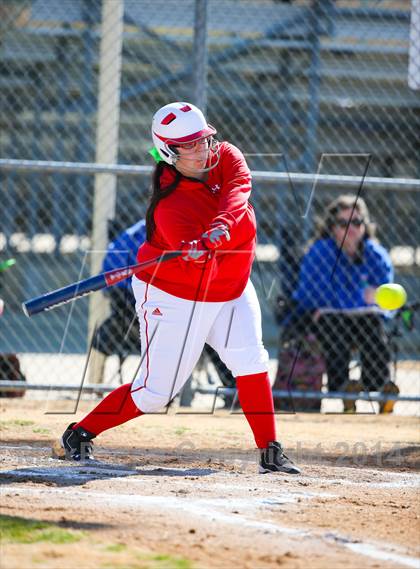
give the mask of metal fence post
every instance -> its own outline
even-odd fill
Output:
[[[193,75],[194,85],[194,102],[205,114],[207,103],[207,62],[208,58],[207,45],[207,10],[208,4],[207,0],[195,0],[194,40],[194,71]]]
[[[123,0],[104,0],[102,11],[98,105],[96,144],[96,162],[112,164],[117,162],[118,156],[118,146],[121,72],[123,21]],[[116,191],[117,179],[115,174],[105,174],[101,173],[95,175],[92,236],[91,248],[92,254],[90,267],[93,275],[100,272],[103,255],[108,242],[107,221],[115,216]],[[95,328],[105,317],[107,305],[103,295],[95,295],[90,298],[88,332],[90,338]]]

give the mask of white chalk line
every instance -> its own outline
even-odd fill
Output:
[[[24,494],[38,497],[47,494],[50,499],[52,494],[70,499],[73,504],[79,499],[83,503],[95,501],[98,506],[112,506],[117,508],[150,507],[156,511],[156,507],[169,508],[198,516],[232,525],[257,529],[265,532],[286,535],[292,538],[303,538],[330,543],[350,549],[355,553],[373,558],[396,563],[408,567],[418,569],[420,559],[396,552],[397,547],[380,543],[376,544],[357,541],[335,534],[328,533],[319,535],[312,531],[287,527],[271,522],[266,522],[249,518],[240,513],[240,509],[255,511],[255,507],[262,504],[262,500],[242,499],[226,500],[225,498],[207,499],[192,499],[184,495],[180,497],[168,496],[141,496],[134,494],[112,494],[100,492],[70,490],[63,488],[32,488],[13,485],[3,486],[3,492],[9,488],[15,494]],[[214,508],[230,509],[234,508],[234,511],[224,512]]]
[[[337,534],[330,533],[325,535],[326,538],[336,543],[340,544],[356,553],[368,556],[377,559],[401,564],[416,569],[418,569],[420,565],[420,558],[411,557],[391,550],[383,544],[375,544],[363,542],[356,540],[351,540]],[[400,549],[393,545],[393,549]]]
[[[356,481],[345,478],[335,478],[317,477],[311,476],[305,477],[305,482],[316,483],[324,483],[330,486],[337,486],[341,485],[348,486],[366,486],[367,488],[384,489],[403,489],[420,487],[420,475],[415,473],[397,473],[389,471],[373,471],[377,474],[379,473],[386,478],[394,478],[394,480],[386,481],[373,481],[360,479]],[[363,469],[363,474],[367,473],[365,469]]]
[[[397,563],[415,569],[419,569],[420,565],[420,557],[416,558],[392,552],[393,551],[386,551],[368,543],[347,543],[349,544],[343,544],[354,552],[377,559]]]

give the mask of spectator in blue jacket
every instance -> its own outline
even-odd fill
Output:
[[[139,340],[138,325],[136,317],[134,296],[131,289],[131,279],[127,279],[105,290],[105,294],[109,297],[111,314],[101,325],[96,332],[93,343],[94,348],[105,355],[119,354],[121,360],[129,353],[137,353],[139,349]],[[137,264],[136,256],[139,246],[146,240],[146,227],[145,220],[140,220],[117,235],[109,244],[102,265],[102,270],[107,271],[126,266]]]
[[[146,221],[143,219],[124,230],[113,239],[109,244],[104,258],[102,268],[104,272],[125,266],[133,265],[137,263],[136,257],[139,246],[146,240]],[[131,279],[127,279],[116,284],[114,288],[118,288],[131,291]]]
[[[302,260],[298,284],[293,297],[300,311],[312,311],[318,337],[326,364],[329,391],[345,390],[349,384],[349,367],[352,347],[357,347],[360,353],[361,365],[361,381],[364,389],[371,391],[380,390],[387,386],[386,391],[396,391],[390,388],[390,351],[384,328],[383,316],[367,309],[374,306],[374,290],[381,284],[393,281],[393,267],[388,253],[374,238],[374,226],[370,221],[368,209],[363,199],[350,195],[342,195],[328,205],[317,236]],[[355,402],[345,402],[345,411],[355,410]],[[337,309],[337,313],[323,314],[321,309]],[[367,310],[349,310],[363,308]]]

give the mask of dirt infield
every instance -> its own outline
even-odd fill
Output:
[[[1,404],[1,520],[4,528],[0,564],[1,569],[42,567],[57,568],[141,568],[280,567],[284,568],[367,567],[419,567],[420,504],[418,497],[420,482],[420,427],[418,418],[363,415],[278,415],[279,436],[291,457],[303,468],[303,475],[257,475],[256,455],[249,429],[242,415],[219,412],[215,415],[175,414],[147,416],[103,434],[95,443],[97,463],[75,465],[50,458],[50,445],[69,422],[80,417],[93,404],[83,403],[77,416],[46,414],[42,402],[2,399]],[[45,522],[46,529],[27,529],[28,521]],[[27,524],[20,534],[9,530],[12,524]]]

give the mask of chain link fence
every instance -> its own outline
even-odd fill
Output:
[[[0,136],[2,213],[0,231],[0,260],[16,257],[16,265],[0,273],[5,310],[0,322],[0,352],[17,353],[28,382],[79,382],[83,375],[93,332],[88,298],[29,320],[21,312],[22,301],[97,272],[103,261],[107,241],[145,217],[150,174],[146,171],[132,175],[119,168],[99,175],[92,168],[64,167],[62,163],[90,164],[100,162],[150,166],[150,121],[155,109],[173,100],[188,100],[202,107],[222,138],[241,147],[254,174],[253,200],[259,223],[258,259],[254,267],[254,279],[262,305],[265,341],[272,357],[272,373],[280,389],[303,387],[317,389],[322,376],[325,391],[337,388],[329,383],[335,372],[340,390],[348,379],[342,359],[326,377],[325,359],[332,344],[350,361],[350,377],[364,379],[359,360],[373,360],[374,376],[362,388],[379,392],[387,381],[385,366],[404,396],[420,395],[420,335],[417,315],[419,298],[420,130],[420,18],[415,1],[367,1],[184,0],[117,0],[124,21],[104,20],[106,1],[93,0],[3,0],[0,7]],[[296,322],[290,325],[291,307],[296,300],[302,263],[328,204],[343,193],[364,198],[380,243],[389,254],[397,282],[405,286],[409,297],[406,310],[385,321],[386,363],[381,358],[384,344],[371,339],[370,316],[356,326],[348,320],[328,325],[327,341],[319,336],[313,356],[323,361],[324,371],[310,377],[293,368],[299,339]],[[101,99],[101,75],[108,71],[118,82],[119,102],[106,117],[112,94]],[[331,302],[334,309],[349,309],[358,305],[349,287],[340,301]],[[328,271],[323,253],[314,267],[313,281],[319,282]],[[409,414],[419,413],[418,404],[400,401],[395,410]],[[128,357],[123,372],[127,378],[135,371],[139,358]],[[121,24],[121,50],[113,52],[111,40]],[[34,171],[23,165],[25,160],[50,162]],[[118,363],[107,363],[107,381],[114,381]],[[305,180],[305,173],[317,173],[315,180]],[[278,357],[284,372],[276,375]],[[388,178],[402,180],[389,185]],[[373,341],[377,352],[368,351]]]

